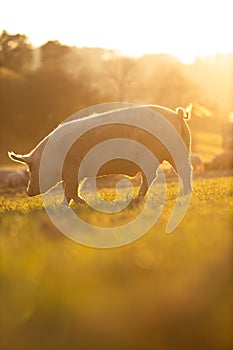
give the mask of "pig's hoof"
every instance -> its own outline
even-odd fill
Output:
[[[87,206],[87,204],[82,198],[78,198],[74,200],[75,204],[83,206]]]

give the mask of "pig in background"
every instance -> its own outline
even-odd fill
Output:
[[[141,189],[140,188],[143,180],[142,175],[139,171],[135,176],[129,176],[122,174],[105,175],[97,177],[85,178],[80,185],[80,192],[83,193],[93,192],[95,188],[98,190],[109,188],[113,188],[115,189],[117,187],[121,189],[128,189],[129,185],[129,182],[135,188]],[[121,181],[121,180],[125,180],[126,181]]]
[[[206,163],[204,164],[205,170],[233,170],[233,150],[229,150],[218,154],[212,158],[211,162]]]
[[[24,167],[16,169],[4,167],[0,169],[0,189],[2,190],[11,189],[16,190],[21,192],[25,191],[28,185],[29,179],[29,174],[28,169]]]
[[[202,159],[199,154],[195,153],[192,153],[190,157],[191,158],[191,162],[193,169],[194,172],[198,173],[202,173],[204,170],[204,165]]]

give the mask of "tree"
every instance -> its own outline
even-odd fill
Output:
[[[113,58],[106,60],[104,66],[104,73],[106,80],[106,82],[109,86],[109,90],[114,98],[118,101],[128,101],[132,99],[133,92],[132,91],[132,86],[136,78],[136,69],[137,67],[135,59],[126,57],[113,57]]]
[[[17,72],[20,72],[31,67],[32,62],[33,58],[33,48],[26,35],[18,34],[10,35],[5,29],[0,36],[0,67],[4,67]]]
[[[40,65],[47,68],[48,69],[55,70],[59,70],[66,71],[67,61],[68,63],[68,57],[71,51],[71,48],[65,45],[60,44],[60,42],[56,40],[54,41],[49,41],[47,42],[39,48],[40,52]]]

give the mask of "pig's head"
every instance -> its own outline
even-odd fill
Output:
[[[22,163],[27,165],[30,173],[30,177],[28,187],[26,191],[29,197],[30,196],[35,196],[41,194],[40,184],[39,179],[40,170],[41,152],[37,151],[30,154],[24,155],[20,155],[16,154],[13,152],[8,152],[9,157],[14,161]],[[43,193],[47,191],[52,187],[59,181],[55,180],[54,181],[54,177],[48,176],[46,180],[47,180],[47,184],[43,184]]]
[[[30,178],[28,186],[27,191],[28,196],[35,196],[39,194],[40,194],[39,181],[39,162],[35,161],[33,155],[30,154],[26,155],[20,155],[16,154],[13,152],[8,152],[9,157],[14,161],[22,163],[27,165],[30,173]]]

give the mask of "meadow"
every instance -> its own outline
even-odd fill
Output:
[[[41,197],[28,198],[25,193],[0,187],[0,350],[213,350],[233,350],[233,337],[232,226],[233,189],[232,174],[215,171],[211,174],[207,171],[195,175],[192,197],[187,213],[174,232],[167,234],[165,229],[177,196],[177,181],[171,177],[167,183],[166,204],[159,219],[149,231],[139,239],[127,245],[109,249],[91,248],[72,241],[61,233],[49,219]],[[86,107],[114,101],[130,101],[141,104],[158,104],[173,108],[193,104],[192,117],[189,123],[192,136],[192,152],[200,155],[203,163],[210,162],[214,156],[224,151],[225,129],[232,130],[229,119],[232,112],[232,53],[197,58],[193,64],[183,64],[170,54],[147,55],[137,58],[121,56],[116,51],[99,48],[75,47],[62,44],[57,40],[51,40],[35,49],[25,34],[11,34],[4,30],[0,35],[0,167],[14,167],[6,152],[11,151],[21,154],[27,153],[46,135],[70,116]],[[92,225],[107,227],[124,224],[135,218],[144,206],[144,202],[134,200],[125,210],[113,215],[101,214],[87,206],[71,205],[75,214]],[[115,190],[105,187],[100,194],[112,205],[127,201],[127,194],[121,192],[117,202]],[[146,213],[149,220],[161,198],[160,186],[154,186]],[[61,199],[58,191],[48,206],[55,211]],[[84,197],[91,203],[98,203],[98,199],[88,190]]]
[[[24,194],[9,193],[8,196],[0,196],[0,350],[64,350],[76,349],[179,350],[231,350],[233,345],[232,338],[232,220],[233,192],[232,177],[195,179],[191,203],[184,219],[172,234],[165,234],[166,223],[174,205],[177,194],[177,185],[175,181],[167,184],[166,204],[159,220],[149,232],[135,242],[118,248],[106,249],[95,249],[78,244],[62,235],[49,220],[40,197],[29,198]],[[100,223],[104,226],[111,226],[112,218],[107,214],[97,215],[92,208],[73,206],[77,214],[93,223]],[[142,202],[133,204],[118,216],[118,222],[134,217],[143,205]],[[113,189],[102,190],[102,196],[109,200],[115,199]],[[156,200],[157,195],[152,189],[151,198]]]

